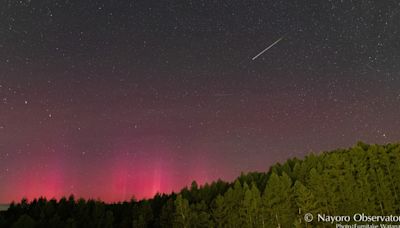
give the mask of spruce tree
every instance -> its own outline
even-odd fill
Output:
[[[261,225],[260,220],[260,216],[261,198],[260,193],[255,183],[253,182],[250,189],[245,183],[243,190],[244,190],[244,198],[240,209],[241,217],[244,221],[244,226],[242,227],[258,227]]]
[[[29,215],[25,214],[24,214],[19,217],[19,218],[12,226],[12,228],[34,228],[36,223],[35,222]]]
[[[190,209],[188,200],[184,199],[181,194],[179,194],[176,199],[175,202],[175,210],[174,223],[174,227],[181,228],[186,228],[190,227]]]
[[[263,208],[263,223],[265,227],[290,227],[294,221],[294,219],[296,216],[296,210],[293,203],[293,196],[291,188],[292,182],[290,178],[286,173],[282,173],[282,176],[278,176],[276,173],[272,173],[266,187],[262,198]]]
[[[215,200],[213,204],[212,215],[214,222],[216,227],[221,228],[221,227],[225,227],[226,223],[226,219],[228,215],[227,212],[227,208],[225,202],[224,197],[220,195],[218,195]]]
[[[293,187],[295,203],[298,210],[298,213],[297,218],[295,223],[299,226],[311,227],[310,224],[304,222],[304,216],[306,213],[310,213],[314,215],[318,213],[317,207],[318,208],[316,200],[312,192],[299,181],[296,181]]]

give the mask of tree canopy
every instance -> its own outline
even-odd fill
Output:
[[[361,212],[377,215],[400,214],[400,144],[370,145],[361,142],[351,148],[307,155],[302,159],[293,158],[282,164],[271,166],[268,172],[256,172],[243,174],[231,183],[220,180],[200,186],[195,182],[177,193],[155,195],[152,199],[138,200],[108,204],[98,200],[76,199],[72,194],[69,198],[53,199],[39,198],[30,201],[23,199],[18,203],[12,203],[7,211],[0,213],[0,227],[148,227],[310,227],[315,227],[315,223],[304,223],[304,213],[324,213],[334,215],[340,215]]]

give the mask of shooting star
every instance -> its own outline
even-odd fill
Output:
[[[251,59],[254,60],[264,53],[265,52],[281,41],[284,37],[283,35],[282,37],[277,40],[273,43],[258,54]]]

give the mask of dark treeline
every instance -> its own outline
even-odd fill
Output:
[[[388,215],[400,213],[400,144],[374,145],[359,143],[352,148],[321,153],[320,155],[311,154],[302,159],[291,159],[282,164],[276,164],[266,173],[253,173],[243,174],[232,183],[219,181],[199,187],[194,181],[189,188],[185,188],[176,194],[158,194],[153,199],[109,204],[94,200],[76,199],[72,196],[58,200],[41,198],[29,202],[25,199],[18,203],[12,203],[8,210],[0,214],[0,227],[167,227],[317,227],[323,226],[314,222],[305,224],[303,217],[305,213],[323,213],[331,215],[351,215],[355,213],[363,213],[373,215]]]

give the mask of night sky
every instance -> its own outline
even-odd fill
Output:
[[[400,137],[400,4],[398,0],[351,0],[201,1],[57,0],[2,0],[0,4],[0,202],[43,196],[50,198],[73,194],[79,197],[100,198],[108,202],[153,196],[157,192],[176,191],[195,180],[201,184],[219,179],[231,181],[243,171],[266,171],[274,163],[316,152],[351,146],[360,140],[369,143],[399,142]],[[253,61],[252,58],[280,38],[279,42]]]

